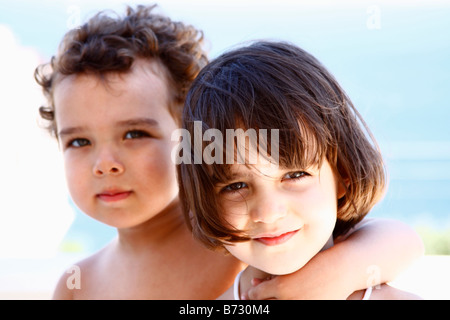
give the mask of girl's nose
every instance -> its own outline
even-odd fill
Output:
[[[121,175],[124,171],[124,166],[115,154],[109,150],[102,150],[98,155],[95,163],[93,167],[93,174],[98,177],[109,175]]]
[[[288,209],[282,197],[276,193],[272,192],[268,192],[261,195],[256,199],[252,208],[250,208],[250,215],[253,222],[260,223],[264,223],[268,224],[273,223],[287,215]]]

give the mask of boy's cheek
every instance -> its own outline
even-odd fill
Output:
[[[80,163],[72,160],[65,159],[64,163],[65,167],[65,171],[66,181],[67,184],[72,197],[75,197],[83,190],[87,191],[87,184],[89,179],[80,167]]]
[[[161,170],[165,172],[170,171],[176,172],[176,164],[172,161],[171,148],[172,144],[168,141],[161,141],[155,146],[150,148],[145,152],[136,157],[132,162],[138,163],[136,159],[139,158],[141,162],[140,163],[145,163],[148,170],[152,171],[157,170]],[[173,144],[175,146],[177,144]]]

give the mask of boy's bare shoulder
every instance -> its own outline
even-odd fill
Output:
[[[101,274],[100,267],[104,262],[107,249],[106,247],[98,252],[68,267],[60,277],[53,294],[53,299],[58,300],[63,300],[84,299],[88,297],[90,289],[92,283],[92,279],[99,279],[98,275]]]

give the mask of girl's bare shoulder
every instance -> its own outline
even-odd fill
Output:
[[[377,287],[374,287],[371,295],[370,300],[422,300],[422,298],[417,295],[413,293],[401,290],[386,284],[384,284]]]
[[[422,300],[422,298],[415,294],[395,288],[387,284],[383,284],[378,286],[373,287],[369,300]],[[361,290],[354,293],[348,297],[348,300],[362,300],[366,290]]]

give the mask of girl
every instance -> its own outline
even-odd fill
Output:
[[[386,182],[383,161],[375,142],[363,120],[335,79],[315,58],[298,47],[285,43],[258,42],[224,54],[204,68],[194,82],[188,94],[183,115],[183,127],[192,135],[198,135],[198,124],[201,120],[203,133],[212,128],[228,138],[230,129],[247,133],[233,138],[234,148],[228,148],[230,141],[221,142],[217,135],[210,145],[204,141],[200,152],[196,146],[187,151],[192,157],[211,154],[214,159],[227,159],[221,163],[206,161],[178,164],[180,192],[185,214],[195,236],[207,246],[214,249],[222,248],[249,265],[236,279],[234,286],[224,294],[223,298],[239,298],[257,282],[278,275],[290,274],[302,268],[319,253],[344,240],[352,228],[363,225],[362,220],[384,193]],[[408,298],[413,296],[384,285],[371,298]],[[349,298],[369,298],[372,284],[368,281],[361,289],[369,287],[367,291],[355,292]],[[250,130],[259,131],[259,135],[249,134]]]

